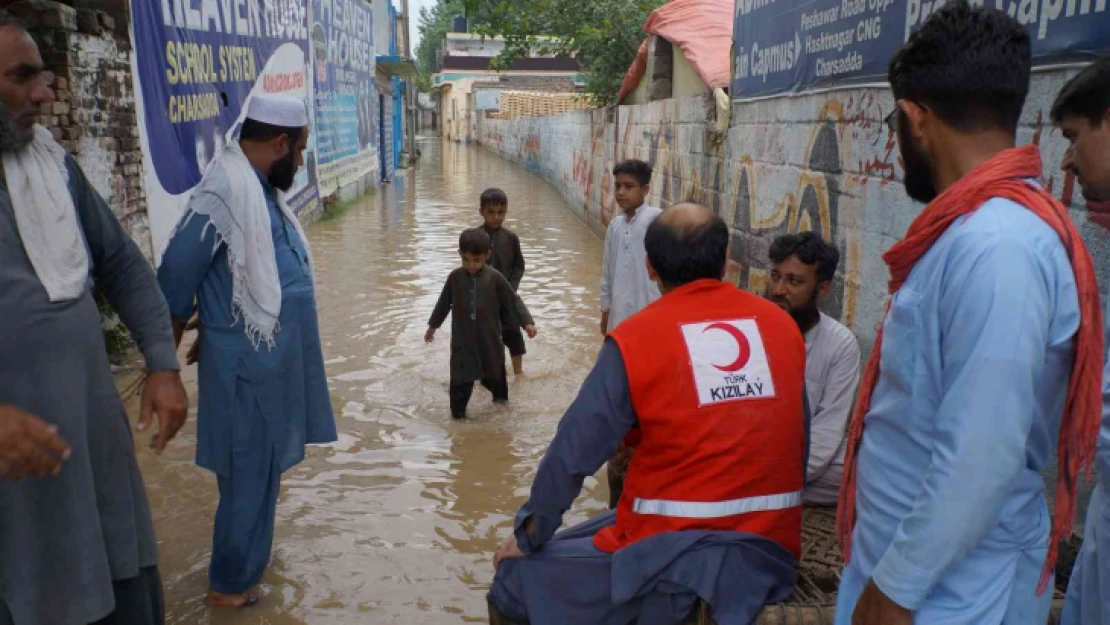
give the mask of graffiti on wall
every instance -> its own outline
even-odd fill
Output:
[[[741,104],[733,118],[727,143],[722,147],[706,148],[713,123],[710,114],[698,115],[689,100],[660,102],[620,109],[618,120],[606,119],[602,111],[571,113],[560,117],[496,121],[483,131],[483,142],[492,149],[536,169],[558,186],[572,207],[601,236],[615,212],[611,172],[616,161],[635,157],[654,165],[650,203],[663,206],[685,200],[694,200],[711,207],[729,223],[732,231],[732,259],[741,265],[738,284],[755,293],[763,293],[770,273],[769,246],[777,235],[813,230],[836,245],[842,256],[831,294],[822,301],[822,309],[853,327],[866,347],[882,309],[888,275],[880,256],[921,209],[905,195],[900,183],[904,173],[896,138],[882,121],[894,106],[888,91],[860,89],[766,104]],[[1067,144],[1049,122],[1046,110],[1027,111],[1018,140],[1040,146],[1045,164],[1044,185],[1084,223],[1075,177],[1058,169]],[[1063,72],[1039,79],[1037,89],[1055,94],[1069,75]],[[1096,259],[1110,255],[1110,245],[1088,235]]]

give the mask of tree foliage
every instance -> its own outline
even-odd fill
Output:
[[[503,36],[506,40],[506,48],[495,62],[495,67],[505,68],[516,58],[527,56],[529,50],[577,57],[584,66],[585,90],[595,107],[616,103],[620,84],[632,63],[645,36],[643,26],[651,12],[666,0],[463,0],[468,16],[480,25],[474,31],[490,36]],[[556,37],[554,41],[536,39],[543,36]]]
[[[577,57],[582,64],[586,92],[595,106],[605,106],[616,102],[620,84],[644,39],[643,25],[652,11],[666,0],[439,0],[432,8],[421,8],[419,19],[420,42],[417,49],[418,85],[422,91],[431,91],[431,77],[438,69],[441,42],[451,28],[452,18],[459,13],[467,15],[471,31],[485,36],[506,38],[506,48],[492,63],[493,69],[507,69],[515,58],[528,56],[530,51]]]
[[[424,7],[420,8],[418,27],[420,38],[416,53],[417,69],[418,69],[417,84],[420,91],[429,92],[433,89],[431,77],[438,69],[440,46],[444,37],[451,30],[452,20],[455,15],[464,14],[466,10],[464,0],[439,0],[432,8]]]

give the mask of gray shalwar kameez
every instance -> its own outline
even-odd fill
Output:
[[[461,267],[450,274],[428,324],[434,329],[441,327],[448,315],[452,315],[451,357],[452,415],[458,418],[464,416],[474,382],[479,381],[493,392],[496,400],[507,400],[504,346],[502,342],[502,324],[531,325],[532,321],[524,304],[515,294],[511,285],[503,275],[487,265],[471,276]]]
[[[491,239],[491,253],[487,264],[501,273],[510,283],[515,293],[518,291],[525,272],[525,264],[518,235],[505,228],[482,227]],[[502,328],[502,340],[513,357],[524,356],[527,351],[521,326],[512,324],[504,324]],[[516,300],[517,319],[531,319],[523,302],[518,293]],[[525,322],[522,325],[531,325]]]
[[[0,479],[0,625],[86,625],[112,615],[117,622],[140,625],[162,622],[161,589],[156,576],[157,553],[151,513],[137,462],[130,426],[111,374],[99,313],[91,292],[93,281],[106,296],[134,336],[151,371],[179,370],[168,310],[150,266],[72,159],[67,159],[70,189],[90,256],[90,290],[75,301],[51,303],[23,248],[6,186],[0,185],[0,404],[14,405],[55,425],[73,452],[57,477],[25,479],[17,483]],[[137,610],[134,601],[148,604]]]

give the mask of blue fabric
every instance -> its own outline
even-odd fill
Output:
[[[305,444],[335,442],[337,435],[322,356],[313,283],[307,252],[294,227],[285,218],[277,204],[277,191],[260,176],[266,196],[283,299],[274,348],[253,347],[232,307],[232,282],[225,245],[217,244],[217,236],[207,217],[200,215],[187,216],[166,249],[157,275],[172,315],[183,322],[191,318],[199,302],[200,334],[197,464],[227,478],[231,476],[233,425],[242,416],[235,412],[237,379],[249,381],[271,434],[281,472],[304,460]],[[192,198],[191,202],[224,202],[216,193],[200,192]]]
[[[1055,232],[1022,205],[994,198],[948,229],[915,266],[903,288],[896,294],[885,322],[880,374],[866,421],[858,460],[857,511],[850,562],[841,576],[836,623],[849,624],[858,598],[870,578],[893,601],[916,612],[916,624],[1024,624],[1045,622],[1053,593],[1034,594],[1046,554],[1050,522],[1041,472],[1054,451],[1074,354],[1074,336],[1080,321],[1075,281],[1066,252]]]
[[[749,625],[766,604],[784,600],[793,592],[796,574],[794,557],[774,542],[758,536],[735,532],[681,532],[660,534],[641,540],[614,554],[596,549],[592,539],[598,531],[615,523],[615,511],[611,511],[555,535],[540,552],[501,564],[488,596],[503,614],[538,625],[564,625],[571,622],[595,625],[676,625],[689,616],[699,596],[710,604],[714,621],[720,625]]]
[[[233,451],[230,476],[217,475],[220,497],[215,519],[212,554],[209,572],[209,583],[212,590],[223,593],[241,593],[249,590],[260,582],[270,559],[281,474],[265,417],[250,383],[240,379],[237,391],[237,409],[239,417],[233,423]]]
[[[1104,366],[1103,387],[1102,424],[1100,431],[1097,460],[1098,482],[1092,494],[1085,523],[1082,549],[1073,568],[1060,625],[1110,625],[1110,502],[1105,495],[1110,487],[1110,361]],[[1110,300],[1108,300],[1105,318],[1107,325],[1107,342],[1110,347]]]
[[[651,536],[610,555],[593,547],[593,535],[614,521],[614,513],[604,514],[587,523],[556,534],[585,477],[593,475],[615,452],[619,443],[637,421],[631,403],[623,358],[615,343],[607,339],[595,365],[559,425],[556,436],[540,464],[529,499],[517,515],[515,533],[520,549],[531,555],[501,564],[489,597],[504,614],[529,620],[535,625],[578,623],[614,625],[635,621],[640,625],[671,625],[689,614],[698,595],[710,602],[716,622],[722,625],[748,625],[766,602],[782,601],[794,590],[796,561],[790,553],[767,538],[735,532],[672,532]],[[529,518],[533,518],[533,533],[525,530]]]

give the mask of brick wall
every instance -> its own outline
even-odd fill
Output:
[[[57,75],[56,89],[57,100],[44,114],[41,121],[81,165],[93,185],[110,205],[123,226],[148,258],[152,260],[152,247],[142,180],[143,166],[135,109],[130,62],[131,46],[128,31],[126,0],[0,0],[0,5],[28,23],[48,69]]]

